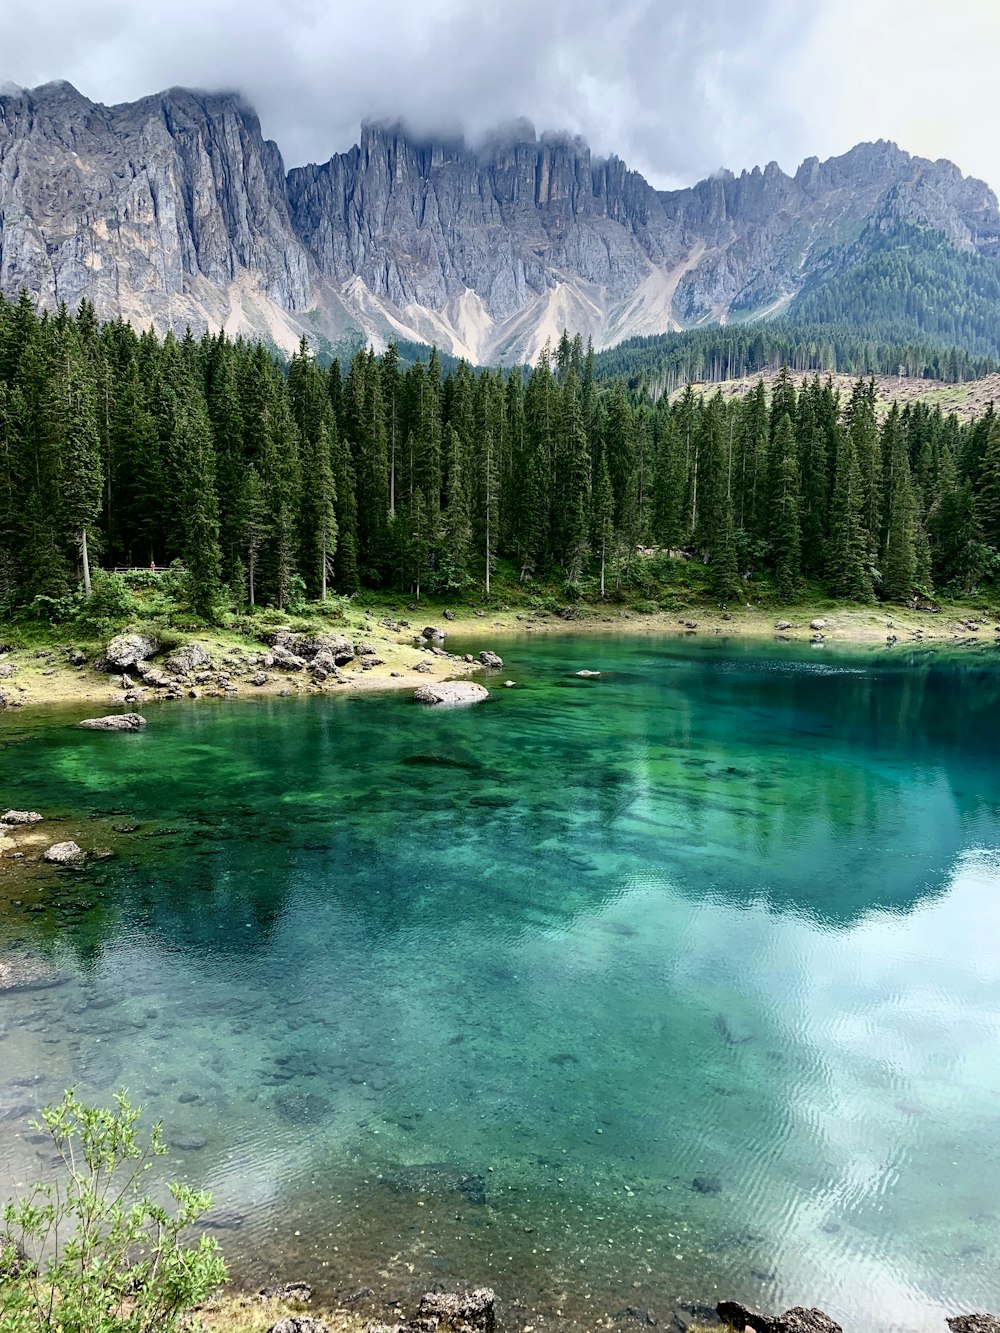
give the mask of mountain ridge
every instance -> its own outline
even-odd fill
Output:
[[[616,156],[596,157],[578,135],[542,132],[521,120],[470,146],[462,136],[414,136],[401,122],[365,121],[357,144],[324,162],[285,169],[278,145],[264,137],[255,111],[241,95],[174,89],[110,107],[91,101],[68,83],[0,95],[0,292],[13,296],[22,285],[45,306],[90,299],[102,317],[123,317],[159,328],[223,328],[291,348],[303,333],[322,345],[360,337],[381,344],[393,337],[434,343],[476,362],[529,360],[566,326],[603,348],[629,337],[786,311],[807,284],[838,273],[861,236],[919,224],[942,234],[953,248],[991,259],[1000,256],[1000,212],[994,192],[947,161],[930,162],[881,139],[826,160],[808,158],[789,176],[774,162],[736,174],[726,169],[681,190],[659,191]]]

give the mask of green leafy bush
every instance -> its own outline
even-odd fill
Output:
[[[45,1108],[36,1128],[49,1133],[62,1165],[62,1177],[54,1184],[38,1183],[26,1196],[4,1205],[0,1235],[0,1327],[7,1333],[174,1333],[182,1319],[224,1281],[227,1274],[216,1241],[204,1235],[192,1246],[182,1244],[180,1235],[210,1209],[211,1195],[174,1182],[166,1186],[177,1208],[171,1211],[140,1190],[156,1158],[166,1154],[158,1123],[144,1141],[138,1127],[140,1113],[122,1092],[111,1109],[85,1106],[70,1090],[59,1105]]]

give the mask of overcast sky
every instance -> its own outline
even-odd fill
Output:
[[[806,156],[838,154],[862,139],[891,138],[913,153],[954,159],[964,170],[1000,187],[1000,140],[994,85],[1000,62],[1000,0],[833,0],[804,6],[799,0],[426,0],[123,0],[48,0],[44,5],[0,0],[0,80],[27,86],[65,77],[95,101],[124,101],[173,85],[239,89],[259,111],[265,133],[279,142],[287,165],[323,159],[354,144],[363,117],[402,117],[422,131],[461,126],[470,136],[523,114],[542,127],[582,133],[597,153],[615,152],[661,187],[687,184],[725,165],[735,170],[776,159],[788,171]]]

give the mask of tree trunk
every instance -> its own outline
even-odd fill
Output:
[[[249,603],[252,608],[255,604],[255,588],[254,584],[255,566],[255,562],[254,553],[251,551],[249,555],[248,576]]]
[[[321,586],[321,600],[324,604],[327,599],[327,538],[326,529],[324,525],[322,548],[322,563]]]
[[[85,594],[89,598],[92,591],[90,571],[88,551],[86,526],[81,529],[80,551],[82,560]]]
[[[605,596],[605,575],[606,553],[606,543],[602,542],[601,557],[601,594],[602,600]]]

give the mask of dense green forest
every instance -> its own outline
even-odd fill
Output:
[[[786,367],[799,374],[814,372],[859,376],[878,374],[953,383],[972,381],[997,370],[998,364],[991,355],[972,356],[961,348],[920,338],[914,329],[874,319],[864,331],[849,323],[812,324],[783,319],[742,324],[714,325],[684,332],[633,338],[595,355],[595,372],[599,378],[624,377],[631,388],[655,398],[672,393],[689,383],[719,383]]]
[[[902,222],[887,230],[871,223],[855,244],[836,253],[836,267],[826,264],[794,299],[788,313],[792,320],[814,325],[848,323],[860,329],[892,328],[913,338],[962,348],[979,357],[1000,355],[1000,259],[959,249],[944,234],[924,226]]]
[[[17,303],[0,302],[0,601],[6,612],[57,617],[89,590],[90,566],[183,564],[187,603],[201,616],[263,603],[285,608],[366,587],[442,594],[489,593],[499,564],[507,583],[556,586],[563,597],[613,595],[637,586],[651,546],[661,561],[687,562],[719,602],[746,600],[750,588],[794,599],[806,582],[837,597],[908,599],[915,589],[973,590],[992,571],[1000,544],[1000,420],[990,413],[971,425],[916,404],[877,420],[874,386],[860,379],[846,402],[822,376],[781,375],[768,396],[762,384],[742,401],[686,390],[672,401],[631,391],[624,378],[598,380],[594,355],[567,336],[528,373],[476,370],[463,363],[445,375],[437,357],[402,368],[397,352],[359,351],[348,367],[321,368],[304,343],[286,366],[263,346],[216,336],[159,339],[119,321],[99,326],[90,307],[46,317],[25,296]]]

